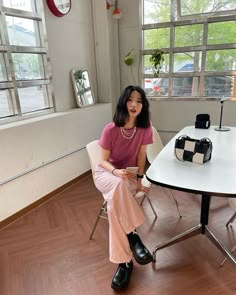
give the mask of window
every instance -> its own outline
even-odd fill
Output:
[[[143,49],[142,47],[143,66],[143,86],[148,96],[172,100],[188,99],[203,100],[207,100],[218,99],[219,97],[226,96],[236,100],[236,1],[234,0],[162,0],[142,0],[143,12],[142,25]],[[164,53],[164,61],[162,65],[159,77],[155,78],[152,71],[152,65],[149,59],[155,49],[162,49]]]
[[[48,56],[47,45],[45,42],[46,31],[44,23],[43,6],[42,0],[0,0],[0,93],[0,124],[1,124],[54,112],[54,101],[51,88],[50,73],[50,66],[48,62]]]

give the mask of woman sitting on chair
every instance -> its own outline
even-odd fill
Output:
[[[116,290],[121,290],[128,286],[133,267],[132,256],[139,264],[144,265],[152,262],[152,256],[141,240],[135,229],[144,222],[144,216],[142,208],[139,206],[134,197],[137,192],[142,191],[147,192],[148,189],[142,185],[142,181],[146,159],[146,149],[147,145],[153,143],[151,121],[150,123],[149,103],[142,88],[135,86],[128,86],[121,95],[118,102],[112,123],[107,124],[102,133],[99,143],[102,149],[102,161],[98,166],[95,172],[95,182],[96,186],[101,192],[107,202],[107,210],[109,222],[109,243],[110,261],[119,265],[112,279],[111,287]],[[137,167],[137,172],[130,171],[128,167]]]

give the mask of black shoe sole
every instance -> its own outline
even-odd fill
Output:
[[[152,256],[144,260],[140,260],[139,257],[137,257],[134,253],[134,257],[136,261],[137,262],[141,265],[145,265],[150,263],[153,262],[153,257]]]
[[[130,279],[133,269],[133,262],[130,266],[131,268],[129,278],[126,282],[126,283],[121,286],[119,286],[115,285],[112,281],[111,285],[111,288],[115,290],[119,291],[123,290],[127,288],[130,281]]]

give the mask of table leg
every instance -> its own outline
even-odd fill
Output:
[[[156,252],[161,249],[165,248],[169,246],[182,241],[190,238],[199,234],[201,234],[202,230],[202,225],[200,224],[196,226],[192,228],[191,228],[183,233],[176,236],[166,242],[155,247],[155,248],[152,254],[153,254],[153,262],[156,262]]]
[[[153,262],[156,262],[156,253],[157,251],[177,243],[190,238],[199,234],[205,234],[210,240],[229,260],[235,264],[236,264],[236,259],[231,253],[222,243],[210,230],[208,226],[208,219],[210,203],[211,197],[207,195],[202,195],[201,210],[200,220],[200,224],[172,238],[166,242],[156,246],[152,254],[153,254]]]
[[[236,259],[231,253],[222,243],[210,230],[207,225],[205,228],[205,234],[210,240],[223,254],[225,256],[232,262],[235,264],[236,264]]]

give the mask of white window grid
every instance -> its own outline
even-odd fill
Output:
[[[169,22],[146,24],[143,23],[144,17],[144,5],[142,0],[141,10],[142,12],[141,17],[142,21],[141,32],[142,48],[141,52],[142,58],[142,80],[141,82],[144,88],[144,82],[145,78],[153,78],[153,74],[145,74],[144,69],[144,56],[153,54],[156,49],[144,49],[144,34],[145,30],[164,28],[170,28],[170,48],[161,48],[165,54],[169,54],[169,68],[168,73],[160,73],[159,78],[168,78],[168,94],[165,96],[150,96],[150,99],[155,100],[171,100],[175,101],[186,100],[212,100],[210,101],[219,100],[219,97],[209,96],[204,95],[204,78],[207,77],[228,76],[232,76],[234,81],[231,100],[236,100],[236,70],[222,71],[205,71],[206,59],[207,51],[213,50],[230,49],[236,49],[236,43],[219,44],[209,45],[207,43],[208,25],[212,23],[231,21],[236,21],[236,10],[221,11],[209,13],[189,15],[187,16],[181,16],[181,0],[171,0],[170,17],[171,21]],[[203,24],[203,44],[199,46],[174,47],[175,33],[175,27],[182,26],[188,26],[195,24]],[[201,53],[201,66],[200,71],[188,72],[180,73],[174,72],[174,53],[199,52]],[[193,97],[176,97],[172,95],[173,83],[173,78],[180,78],[183,77],[198,77],[199,81],[199,90],[197,95]]]
[[[0,124],[3,124],[52,113],[55,112],[55,99],[52,84],[52,78],[50,62],[49,63],[48,49],[45,20],[42,0],[31,0],[32,4],[34,8],[32,12],[3,6],[3,0],[0,0],[0,53],[3,57],[3,61],[6,72],[6,81],[0,81],[0,92],[3,91],[8,92],[7,101],[8,99],[8,106],[11,111],[11,115],[1,116],[1,100],[0,103]],[[23,46],[11,45],[9,41],[6,19],[9,16],[32,20],[37,24],[37,27],[39,38],[38,42],[40,46]],[[42,68],[43,76],[39,79],[31,79],[17,80],[15,71],[14,69],[12,55],[13,53],[30,54],[36,54],[42,56]],[[23,88],[27,89],[27,87],[36,87],[34,86],[43,88],[45,102],[43,107],[34,109],[33,111],[23,112],[20,102],[19,95],[19,90]]]

